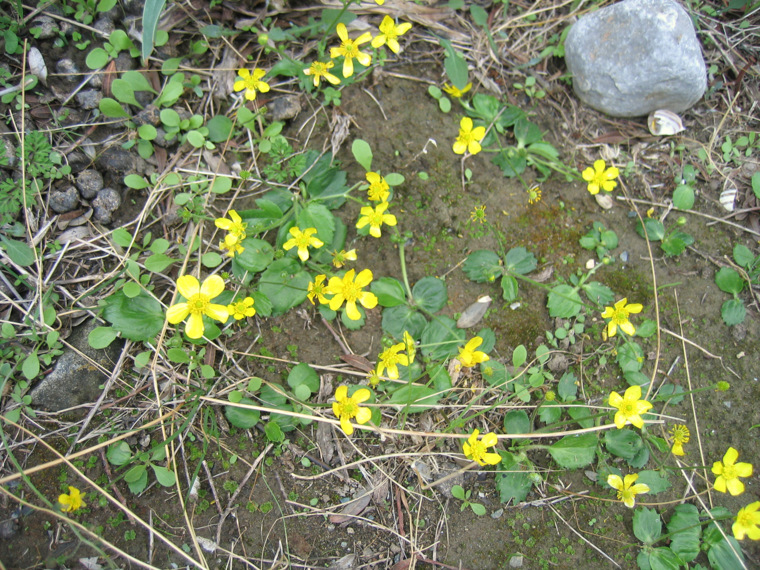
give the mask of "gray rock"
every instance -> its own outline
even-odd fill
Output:
[[[10,170],[14,168],[17,160],[15,148],[9,137],[11,136],[0,137],[0,156],[5,157],[0,166]]]
[[[573,77],[573,85],[577,96],[587,105],[613,116],[628,117],[642,116],[660,108],[679,113],[693,106],[704,94],[707,83],[705,64],[691,19],[684,9],[673,0],[624,0],[618,3],[583,16],[572,26],[565,43],[566,64]]]
[[[160,122],[160,111],[158,107],[151,103],[133,117],[134,123],[138,126],[149,124],[157,127]]]
[[[298,96],[288,95],[277,97],[266,104],[268,116],[271,120],[276,121],[291,119],[297,116],[301,110],[300,98]]]
[[[32,23],[32,27],[40,29],[37,35],[37,39],[43,40],[52,38],[57,35],[60,29],[55,20],[51,17],[47,15],[39,15]]]
[[[79,194],[74,186],[69,186],[63,189],[56,189],[51,191],[49,202],[50,208],[55,212],[59,214],[65,213],[74,210],[79,203],[80,199]]]
[[[53,370],[31,392],[33,406],[47,409],[54,412],[95,401],[101,394],[100,387],[108,378],[86,358],[80,355],[77,350],[108,370],[113,370],[122,349],[123,341],[115,340],[107,349],[94,349],[89,346],[88,335],[98,324],[94,319],[74,329],[67,340],[76,350],[66,347],[54,366]]]
[[[69,58],[64,58],[56,62],[56,73],[60,74],[63,80],[70,83],[76,83],[79,79],[80,70],[74,61]]]
[[[80,107],[84,109],[91,110],[97,108],[102,98],[102,92],[97,89],[88,89],[78,92],[75,96],[75,98]]]
[[[75,183],[82,197],[88,200],[94,198],[103,187],[103,179],[101,174],[97,170],[91,169],[84,170],[78,175]]]
[[[100,17],[93,25],[94,28],[106,36],[110,36],[110,35],[115,29],[115,25],[113,20],[105,17]]]
[[[93,215],[95,221],[105,224],[111,224],[113,213],[118,209],[121,204],[121,195],[113,188],[107,187],[99,191],[92,204],[94,210]]]
[[[146,166],[143,160],[138,156],[118,146],[111,146],[98,156],[97,160],[97,164],[102,170],[120,175],[131,173],[144,173]]]

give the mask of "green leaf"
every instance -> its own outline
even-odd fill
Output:
[[[474,23],[482,27],[487,28],[488,24],[488,14],[484,8],[477,4],[471,4],[469,10]]]
[[[507,274],[503,275],[501,280],[502,294],[504,300],[508,302],[512,302],[517,298],[518,292],[518,283],[515,277]]]
[[[111,444],[108,448],[106,455],[108,460],[112,465],[119,466],[123,465],[129,462],[132,457],[132,453],[128,444],[123,441],[122,441]]]
[[[669,256],[676,256],[681,254],[688,246],[693,244],[694,240],[692,236],[684,232],[678,231],[674,231],[674,232],[665,237],[661,243],[662,250]]]
[[[223,261],[222,256],[215,252],[207,252],[201,256],[201,262],[204,267],[210,268],[214,268],[220,265]]]
[[[370,286],[371,292],[377,296],[379,305],[383,307],[394,307],[405,303],[406,299],[403,286],[397,279],[390,277],[383,277],[373,281]]]
[[[707,552],[708,560],[713,568],[717,570],[732,570],[744,567],[744,557],[740,544],[733,536],[727,535],[727,537],[723,538],[712,546]]]
[[[511,410],[505,414],[504,425],[505,433],[512,434],[526,434],[532,432],[530,418],[525,410]]]
[[[174,485],[176,481],[175,473],[167,468],[162,466],[151,464],[154,473],[159,484],[165,487],[170,487]]]
[[[508,272],[523,275],[533,271],[537,265],[537,261],[534,255],[526,250],[524,247],[517,247],[511,249],[506,255],[504,261],[505,267]]]
[[[352,144],[352,152],[356,161],[368,172],[372,170],[372,166],[373,154],[370,145],[365,141],[361,139],[355,139]]]
[[[530,477],[530,473],[526,472],[524,467],[517,462],[513,454],[506,452],[500,452],[502,460],[498,467],[498,472],[496,475],[496,486],[499,491],[501,503],[507,503],[511,501],[515,504],[525,501],[533,485]]]
[[[125,31],[117,28],[110,34],[109,38],[109,42],[116,50],[121,51],[128,50],[134,48],[134,44],[133,43]]]
[[[225,416],[230,423],[234,426],[241,429],[249,429],[255,427],[258,423],[260,419],[260,411],[228,405],[229,406],[225,406]],[[239,400],[239,403],[247,405],[258,405],[253,400],[244,397]]]
[[[465,331],[456,327],[456,322],[448,316],[436,316],[426,325],[420,336],[421,344],[421,350],[424,355],[436,360],[442,360],[457,354],[459,346],[463,345],[466,337]],[[410,331],[413,337],[418,338],[415,334]]]
[[[659,547],[651,550],[649,559],[650,567],[654,570],[679,570],[682,566],[682,562],[676,554],[669,547]]]
[[[448,299],[446,287],[444,281],[435,277],[429,276],[423,278],[416,283],[412,290],[412,295],[415,303],[423,310],[430,313],[435,313],[444,307]]]
[[[561,284],[552,288],[548,295],[547,306],[551,317],[556,318],[570,318],[579,314],[582,306],[582,301],[578,291],[569,285],[565,284]]]
[[[636,432],[626,429],[615,429],[605,431],[604,441],[607,451],[613,455],[628,460],[633,460],[639,452],[644,446],[643,440]]]
[[[735,295],[741,292],[744,287],[745,282],[737,271],[729,267],[722,267],[717,273],[715,277],[715,281],[718,287],[723,291],[730,294]]]
[[[760,199],[760,171],[753,173],[751,181],[753,192],[758,199]]]
[[[478,250],[469,255],[463,264],[462,269],[469,279],[475,282],[492,282],[504,272],[498,255],[492,251],[488,250]]]
[[[538,410],[540,420],[547,425],[552,424],[558,421],[562,414],[563,406],[555,403],[544,403]]]
[[[167,356],[169,360],[173,363],[180,364],[186,364],[190,362],[190,358],[186,350],[180,348],[175,347],[167,349]]]
[[[139,295],[133,298],[129,298],[121,290],[113,293],[104,300],[105,306],[103,317],[126,339],[137,341],[148,341],[157,335],[163,328],[165,317],[163,309],[160,303],[152,297],[143,289]]]
[[[125,283],[122,289],[125,295],[130,298],[133,298],[139,295],[142,290],[142,288],[139,283],[130,281]]]
[[[152,355],[150,351],[144,351],[137,354],[135,358],[134,363],[135,368],[143,368],[148,365]]]
[[[640,325],[636,327],[636,336],[643,338],[648,338],[656,333],[657,327],[656,321],[649,319],[645,319]]]
[[[283,441],[285,437],[280,425],[277,421],[272,421],[265,423],[265,433],[267,438],[270,442],[279,443]],[[282,417],[281,415],[278,416]]]
[[[594,423],[593,412],[589,407],[585,406],[574,405],[567,408],[568,414],[571,418],[577,422],[581,428],[591,428]]]
[[[587,433],[577,436],[566,436],[557,442],[547,448],[553,459],[562,467],[566,469],[574,469],[584,467],[588,465],[594,460],[597,443],[597,436],[593,433]]]
[[[455,50],[451,43],[447,40],[441,39],[440,42],[446,52],[444,63],[444,68],[447,76],[454,86],[462,90],[468,83],[468,66],[463,56]]]
[[[170,127],[179,128],[181,120],[178,112],[173,109],[163,109],[160,113],[160,120],[166,127]]]
[[[22,372],[25,378],[29,380],[36,378],[40,371],[40,364],[38,356],[35,350],[24,359],[22,366]]]
[[[686,563],[693,561],[700,553],[700,544],[701,528],[698,510],[697,507],[691,504],[681,504],[674,507],[674,512],[667,525],[667,530],[671,537],[670,549]]]
[[[607,286],[596,281],[591,281],[583,284],[582,289],[591,301],[600,305],[608,305],[612,303],[615,297],[614,292]]]
[[[123,228],[118,228],[113,231],[111,236],[115,244],[121,247],[126,248],[130,247],[132,243],[133,237],[131,233],[127,230]]]
[[[643,366],[644,360],[644,353],[642,348],[637,342],[631,341],[621,345],[617,352],[616,360],[621,369],[624,373],[631,372],[639,372]]]
[[[125,473],[124,478],[133,494],[139,494],[147,487],[148,479],[147,470],[145,465],[140,464],[132,467]]]
[[[268,267],[274,258],[274,249],[269,243],[263,240],[252,238],[247,238],[240,243],[244,251],[234,257],[232,265],[234,275],[242,277],[242,272],[247,271],[252,274],[262,271]]]
[[[736,244],[733,249],[733,256],[736,263],[745,269],[749,269],[755,261],[755,257],[749,249],[749,248],[742,244]]]
[[[147,182],[144,177],[137,174],[130,174],[124,177],[124,182],[127,187],[138,190],[146,188],[150,185]]]
[[[428,323],[425,317],[417,311],[409,307],[405,304],[395,306],[383,309],[382,328],[388,335],[400,340],[403,336],[404,331],[408,331],[415,339],[419,338]]]
[[[109,346],[117,336],[117,331],[110,327],[99,326],[90,331],[88,338],[88,342],[91,347],[97,349],[102,349]]]
[[[392,404],[409,413],[417,413],[425,411],[436,406],[442,395],[435,390],[426,386],[415,384],[406,384],[393,392],[389,401]]]
[[[162,253],[155,253],[147,258],[144,263],[146,270],[156,273],[161,273],[168,267],[176,261],[178,261]]]
[[[217,177],[212,185],[211,191],[220,194],[227,192],[231,186],[231,178],[227,177]],[[204,146],[205,142],[205,137],[197,130],[191,130],[186,133],[186,140],[195,148],[200,148]],[[220,180],[219,184],[216,183]]]
[[[526,362],[527,358],[527,348],[523,345],[518,345],[513,351],[512,360],[514,368],[517,368],[521,366]]]
[[[124,118],[129,117],[129,114],[127,113],[119,102],[111,98],[105,97],[100,100],[98,105],[101,113],[108,118]]]
[[[646,218],[642,227],[641,221],[637,222],[636,231],[643,238],[647,235],[650,241],[661,241],[665,234],[664,225],[659,220],[651,218]]]
[[[405,177],[399,173],[391,172],[384,176],[385,179],[388,185],[392,187],[398,186],[404,183]]]
[[[21,267],[26,267],[34,263],[35,259],[34,250],[24,242],[15,240],[11,240],[0,234],[0,244],[2,245],[2,249],[11,260],[12,262]]]
[[[507,369],[505,364],[494,359],[491,359],[480,364],[480,370],[483,377],[490,386],[498,386],[505,390],[509,390],[509,383],[512,378]]]
[[[316,237],[320,239],[326,244],[330,244],[333,240],[336,224],[335,217],[324,204],[316,203],[312,203],[299,212],[297,218],[297,224],[299,228],[303,229],[312,227],[317,229]]]
[[[577,383],[577,378],[574,373],[570,371],[566,371],[559,381],[557,390],[560,398],[563,402],[569,402],[575,399],[577,395],[578,386]]]
[[[261,275],[259,285],[259,292],[270,299],[272,304],[274,316],[278,316],[306,300],[308,284],[312,281],[310,275],[302,268],[301,264],[291,258],[282,258],[271,263],[267,269]]]
[[[132,85],[124,79],[119,78],[114,80],[112,84],[112,92],[117,101],[121,103],[130,104],[142,109],[143,107],[136,99]]]
[[[309,389],[311,393],[316,393],[319,391],[320,383],[318,375],[314,369],[308,363],[300,363],[291,370],[286,381],[291,388],[296,388],[297,386],[304,385]]]
[[[226,141],[232,132],[233,124],[232,120],[223,115],[216,115],[206,122],[206,126],[208,129],[208,139],[215,143],[221,143]]]
[[[485,515],[486,513],[486,507],[479,503],[470,503],[470,506],[472,510],[476,515],[481,516]]]
[[[453,497],[463,501],[466,499],[466,494],[463,488],[459,485],[453,485],[451,489],[451,493]]]
[[[693,188],[688,185],[682,184],[675,188],[673,195],[673,203],[674,207],[683,210],[689,210],[694,206],[695,196]]]
[[[731,299],[724,302],[721,307],[721,315],[725,324],[729,326],[740,324],[745,320],[746,314],[746,309],[742,300],[740,299]]]
[[[636,482],[645,484],[650,487],[649,494],[651,495],[655,495],[668,489],[672,486],[665,472],[647,470],[639,472],[639,477]]]
[[[633,531],[635,536],[642,542],[647,545],[653,544],[661,535],[662,531],[662,522],[659,513],[653,509],[649,509],[645,507],[635,509],[633,520]]]
[[[85,63],[89,69],[94,70],[100,69],[106,65],[109,60],[109,56],[107,52],[102,48],[97,47],[90,51],[86,57]]]

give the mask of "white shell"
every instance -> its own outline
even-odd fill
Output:
[[[594,197],[597,203],[602,209],[607,210],[611,209],[614,204],[612,197],[608,194],[602,194],[601,192],[594,195]]]
[[[484,316],[492,300],[487,294],[478,298],[476,302],[472,304],[463,311],[457,323],[457,328],[469,328],[477,324]]]
[[[677,114],[667,110],[656,110],[649,115],[647,123],[651,133],[656,136],[661,136],[674,135],[685,130],[682,120]]]
[[[32,74],[38,77],[41,82],[46,85],[47,76],[48,74],[44,59],[40,51],[35,47],[31,47],[28,53],[27,57],[29,68]]]
[[[720,202],[722,206],[726,211],[731,212],[735,211],[735,205],[737,194],[737,188],[730,188],[723,191],[720,196]]]

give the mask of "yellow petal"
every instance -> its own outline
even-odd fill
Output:
[[[623,398],[615,391],[610,392],[609,401],[610,406],[612,406],[618,408],[620,407],[623,401]]]
[[[373,278],[372,271],[368,269],[364,269],[356,276],[355,283],[358,287],[362,288],[370,284]],[[355,270],[351,270],[346,274],[353,272]]]
[[[198,279],[191,275],[183,275],[177,279],[177,288],[180,294],[187,299],[200,292],[200,285]]]
[[[170,307],[167,311],[167,321],[172,324],[176,324],[184,320],[188,315],[190,313],[189,308],[187,303],[179,303]]]
[[[369,390],[365,388],[361,388],[352,394],[352,398],[356,403],[360,403],[367,400],[372,396]]]
[[[340,423],[341,427],[345,433],[349,436],[353,434],[354,429],[348,418],[344,417],[341,417]]]
[[[623,489],[623,482],[620,476],[614,474],[610,474],[607,480],[607,484],[611,487],[619,491]]]
[[[341,402],[345,400],[347,396],[347,392],[348,390],[347,386],[343,385],[342,385],[337,388],[335,393],[335,397],[338,402]]]
[[[733,496],[737,496],[743,493],[745,488],[744,484],[738,479],[731,479],[726,482],[726,486],[729,492]],[[716,490],[717,488],[717,480],[716,482]]]
[[[359,301],[365,308],[370,309],[376,307],[378,303],[378,299],[376,295],[370,292],[364,292],[359,296]]]
[[[714,488],[718,491],[724,493],[727,491],[725,479],[722,476],[717,478],[714,484]]]
[[[483,444],[487,447],[491,447],[495,446],[498,442],[498,438],[495,433],[491,432],[483,436],[482,440],[481,440]]]
[[[739,455],[737,450],[733,447],[729,447],[729,448],[724,456],[723,461],[724,465],[731,465],[735,463]]]
[[[752,476],[753,472],[753,467],[751,463],[740,462],[735,465],[735,472],[737,476],[742,477],[748,477]]]
[[[340,417],[341,415],[341,408],[339,403],[337,402],[333,402],[332,405],[333,412],[336,417]]]
[[[202,317],[200,314],[195,313],[191,313],[189,318],[187,322],[185,332],[188,337],[192,339],[198,339],[203,336],[204,328]]]
[[[347,317],[351,320],[361,320],[361,314],[356,305],[355,301],[346,301],[346,313]]]
[[[467,149],[467,145],[460,141],[458,140],[454,142],[453,147],[453,151],[457,154],[464,154]]]
[[[223,279],[218,275],[211,275],[203,283],[200,290],[201,294],[208,296],[209,299],[213,299],[225,291],[225,284]]]
[[[381,34],[372,39],[371,46],[376,49],[379,48],[386,43],[386,39],[385,35]]]
[[[371,408],[360,407],[357,412],[356,419],[357,423],[362,424],[369,422],[372,416]]]
[[[225,323],[229,316],[229,312],[226,306],[218,304],[209,304],[206,308],[205,313],[207,316],[215,320]]]
[[[492,465],[498,465],[501,461],[501,456],[497,453],[486,452],[483,457],[483,461],[487,464]]]

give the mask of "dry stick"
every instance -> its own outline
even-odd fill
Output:
[[[218,512],[220,516],[224,516],[219,498],[215,488],[215,486],[211,472],[205,459],[202,461],[202,465],[206,474]]]
[[[103,488],[93,481],[71,462],[74,456],[69,458],[65,457],[43,439],[24,427],[6,419],[5,421],[26,433],[58,457],[57,463],[64,463],[91,487],[97,491],[110,502],[127,515],[133,517],[147,532],[153,532],[153,529],[143,520],[126,506],[117,500]],[[170,549],[177,553],[189,563],[199,567],[203,567],[197,561],[193,559],[180,548],[166,538],[161,533],[156,533],[163,543]],[[18,478],[9,476],[0,481],[0,490],[5,491],[2,487],[3,481]],[[27,475],[34,471],[31,469],[23,472]],[[47,466],[54,462],[48,462]],[[15,474],[20,477],[22,474]],[[104,442],[105,445],[110,442]]]
[[[217,545],[220,543],[223,523],[228,515],[232,512],[234,503],[242,489],[245,485],[261,462],[272,448],[274,444],[270,443],[258,456],[251,466],[239,485],[231,497],[227,507],[221,515],[219,522],[217,526],[216,539],[215,541]]]
[[[108,481],[113,481],[114,479],[111,469],[105,454],[105,450],[101,448],[99,451],[104,466],[104,470],[107,476]],[[120,502],[126,506],[127,502],[125,498],[116,485],[112,485],[112,487],[114,494]],[[131,512],[127,512],[127,516],[131,525],[133,526],[137,525],[135,519],[131,516]]]

